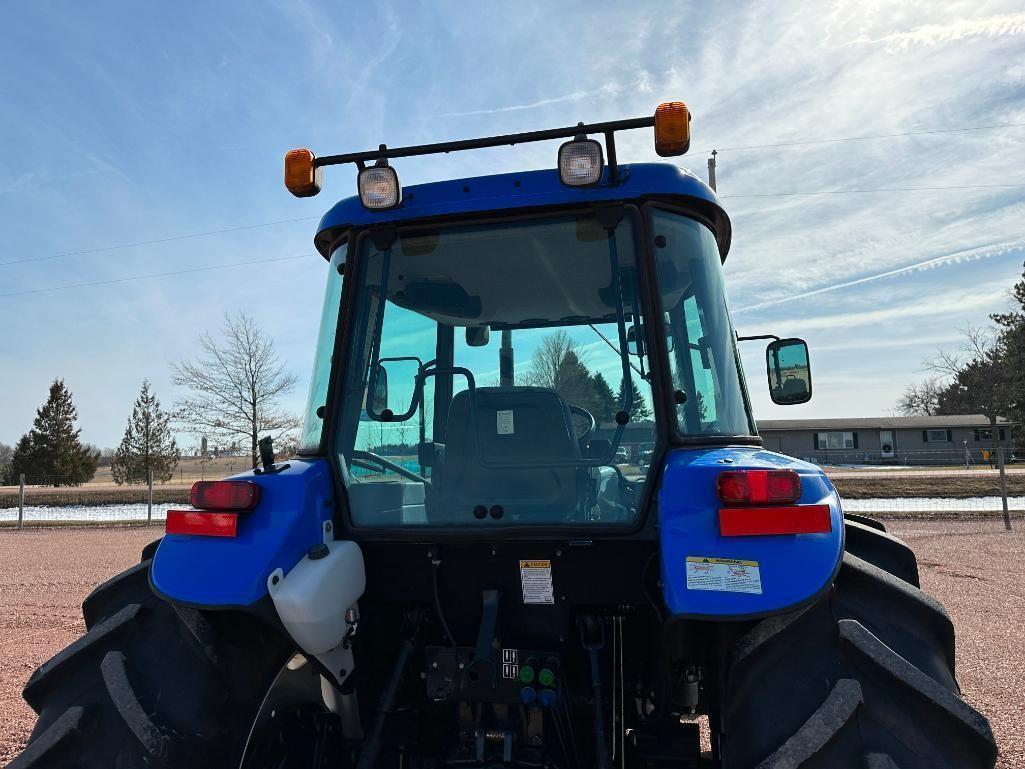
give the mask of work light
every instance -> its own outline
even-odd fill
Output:
[[[586,186],[596,184],[600,178],[603,166],[603,156],[601,144],[595,140],[578,137],[569,142],[564,143],[559,149],[558,162],[560,178],[563,183],[570,186]]]
[[[395,169],[380,161],[377,165],[366,167],[360,170],[358,174],[358,184],[359,196],[363,205],[368,209],[375,210],[381,210],[393,208],[401,202],[401,189]]]

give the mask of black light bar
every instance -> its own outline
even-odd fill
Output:
[[[587,124],[580,123],[575,126],[518,133],[397,148],[389,148],[383,144],[376,150],[318,157],[314,161],[314,167],[352,163],[361,169],[369,162],[386,159],[428,155],[527,143],[574,137],[581,134],[604,134],[611,180],[615,183],[617,176],[617,160],[614,135],[616,131],[655,127],[655,116]]]

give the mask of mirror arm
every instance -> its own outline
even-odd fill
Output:
[[[738,332],[736,332],[736,338],[737,342],[770,339],[776,341],[780,341],[781,338],[772,334],[744,336],[740,336]]]

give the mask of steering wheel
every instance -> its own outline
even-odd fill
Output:
[[[430,480],[398,464],[371,452],[359,450],[354,450],[352,454],[353,464],[373,471],[374,467],[368,467],[362,463],[371,462],[382,468],[389,470],[397,474],[410,480],[422,483],[429,487],[432,485]]]
[[[588,440],[596,430],[597,424],[595,417],[584,408],[570,404],[568,407],[572,414],[576,414],[582,417],[587,421],[588,425],[582,434],[576,437],[581,442]]]

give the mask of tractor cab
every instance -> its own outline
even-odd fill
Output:
[[[285,178],[297,195],[319,190],[321,165],[356,162],[360,195],[340,202],[322,220],[315,243],[330,265],[317,358],[302,444],[303,451],[331,456],[348,502],[344,525],[355,530],[469,528],[478,531],[511,529],[638,529],[658,465],[636,447],[653,443],[660,453],[673,444],[752,445],[758,442],[726,303],[722,267],[730,242],[730,225],[712,190],[688,172],[666,164],[615,165],[614,125],[578,126],[559,152],[558,169],[423,184],[403,190],[388,158],[453,149],[381,147],[373,166],[353,155],[317,159],[307,150],[290,153]],[[587,134],[603,133],[613,161],[606,166],[601,145]],[[656,145],[667,154],[681,149],[661,137],[656,126]],[[791,394],[789,383],[775,390]]]

